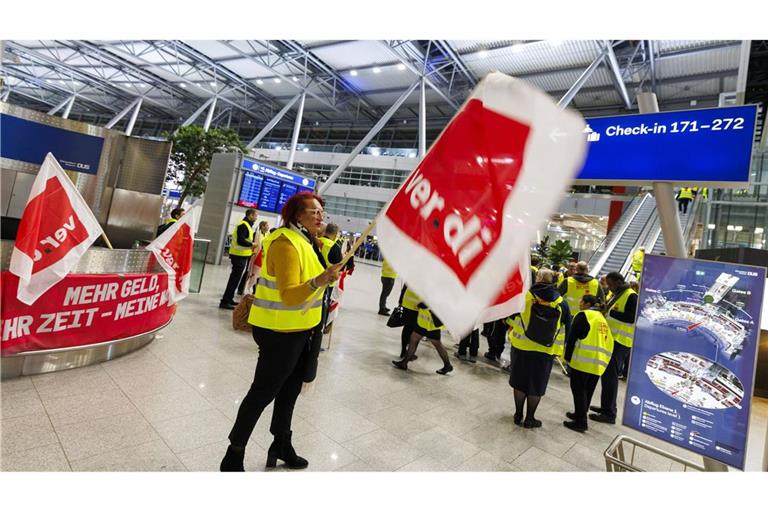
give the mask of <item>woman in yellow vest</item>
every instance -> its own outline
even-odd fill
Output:
[[[407,355],[410,339],[417,325],[418,311],[418,306],[422,301],[412,290],[408,288],[406,283],[402,288],[399,301],[399,305],[403,307],[403,325],[401,333],[401,348],[400,359],[404,359]],[[417,359],[417,357],[414,353],[409,360],[410,361]]]
[[[259,347],[259,356],[252,385],[240,406],[236,421],[229,436],[230,444],[219,468],[223,471],[244,471],[243,462],[245,447],[263,410],[274,400],[274,406],[270,429],[275,438],[267,452],[267,467],[274,467],[279,458],[291,469],[304,469],[309,463],[296,454],[291,442],[291,423],[294,405],[302,386],[306,371],[311,364],[308,353],[313,331],[321,321],[322,296],[316,292],[338,278],[339,265],[334,265],[324,271],[314,246],[316,237],[321,227],[324,212],[322,198],[310,192],[301,192],[291,197],[285,204],[281,213],[284,225],[263,240],[263,263],[248,321],[253,327],[253,337]],[[311,305],[308,311],[303,311],[308,301]]]
[[[564,426],[578,432],[584,432],[588,429],[587,416],[591,400],[600,376],[604,373],[609,364],[613,350],[614,343],[610,328],[600,309],[601,301],[594,295],[584,295],[579,304],[580,312],[574,316],[565,350],[565,359],[570,365],[570,387],[572,392],[574,404],[574,412],[566,412],[568,420],[563,422]]]
[[[597,414],[589,414],[590,419],[603,423],[614,424],[617,416],[617,398],[619,377],[625,362],[629,357],[634,335],[635,319],[638,303],[638,296],[619,272],[611,272],[606,277],[606,281],[611,291],[611,295],[605,307],[607,322],[614,340],[614,348],[609,365],[601,377],[601,407],[589,407]]]
[[[396,367],[403,370],[408,370],[408,362],[414,358],[417,347],[422,338],[426,337],[433,345],[437,351],[443,363],[443,367],[437,370],[436,373],[444,375],[453,370],[447,351],[441,343],[441,335],[440,331],[445,329],[444,324],[428,308],[425,304],[421,302],[417,305],[418,309],[417,324],[414,328],[410,340],[406,356],[391,363]]]
[[[686,187],[680,189],[677,196],[678,206],[679,212],[687,214],[688,205],[694,198],[693,190],[690,188],[684,188]]]
[[[541,269],[537,274],[536,283],[526,294],[526,300],[523,312],[513,315],[507,321],[511,328],[508,332],[508,337],[513,347],[509,384],[514,388],[515,411],[514,422],[527,428],[537,428],[543,424],[534,416],[541,398],[545,393],[552,368],[555,348],[555,336],[558,330],[564,326],[566,334],[570,331],[570,314],[568,306],[553,285],[553,272],[547,269]],[[523,407],[527,403],[525,421],[523,421]],[[538,334],[544,335],[547,339],[542,339]]]

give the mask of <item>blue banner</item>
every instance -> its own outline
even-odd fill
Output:
[[[97,174],[104,141],[102,137],[94,136],[31,121],[6,114],[0,114],[0,157],[36,165],[41,165],[48,152],[52,153],[64,170],[80,172],[90,174]]]
[[[597,118],[587,118],[588,157],[576,180],[613,184],[627,181],[639,184],[660,181],[691,183],[711,182],[728,183],[747,183],[749,178],[757,105],[742,106]]]
[[[667,442],[743,470],[760,328],[760,316],[766,276],[765,268],[727,263],[646,255],[644,263],[623,419],[625,425]]]
[[[260,210],[279,214],[289,197],[300,191],[313,191],[315,186],[315,180],[306,177],[281,168],[243,158],[242,169],[245,171],[237,204],[249,208],[256,208]]]

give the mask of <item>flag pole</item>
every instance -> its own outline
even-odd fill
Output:
[[[348,262],[376,225],[376,219],[374,219],[352,246],[343,258],[337,265],[341,268]],[[307,313],[318,296],[322,296],[327,285],[325,285],[320,287],[310,296],[301,312],[303,315]]]
[[[101,236],[104,241],[109,249],[112,250],[114,250],[113,246],[111,245],[110,241],[104,232],[102,230],[102,232]]]

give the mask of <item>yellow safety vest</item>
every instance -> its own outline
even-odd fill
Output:
[[[626,347],[631,348],[633,343],[633,338],[636,324],[624,322],[612,317],[608,313],[606,320],[611,329],[614,341]],[[630,296],[637,293],[633,289],[629,288],[618,299],[613,305],[611,309],[621,313],[625,311],[626,304]]]
[[[329,260],[329,255],[330,251],[337,242],[326,237],[318,237],[318,240],[322,243],[321,253],[323,257],[325,263],[327,267],[332,265]],[[336,281],[335,281],[329,285],[330,289],[336,286]]]
[[[586,295],[591,295],[596,296],[598,291],[599,284],[596,278],[586,283],[581,283],[573,277],[567,277],[568,284],[566,293],[564,297],[569,306],[570,311],[578,311],[581,298]],[[554,355],[562,357],[565,351],[565,331],[563,325],[558,332],[555,341],[556,346]]]
[[[574,369],[587,373],[600,376],[604,373],[611,359],[614,341],[609,325],[602,313],[594,310],[585,310],[580,312],[585,315],[589,325],[589,334],[583,339],[576,340],[574,348],[569,365]]]
[[[247,241],[252,243],[254,240],[254,228],[243,218],[235,227],[233,232],[231,245],[229,250],[229,254],[237,256],[250,257],[253,253],[253,247],[242,247],[237,244],[237,232],[240,225],[244,225],[247,227],[248,233]]]
[[[641,272],[644,260],[644,252],[638,250],[633,254],[632,261],[632,267],[633,271],[637,272]]]
[[[414,311],[419,311],[417,306],[422,300],[409,288],[407,288],[404,294],[402,302],[402,307],[409,310]]]
[[[263,244],[262,264],[260,276],[257,282],[254,301],[249,312],[248,323],[252,325],[277,331],[298,331],[309,330],[320,323],[322,312],[322,294],[313,293],[307,300],[313,300],[312,306],[306,313],[302,313],[305,303],[293,306],[286,305],[282,302],[277,284],[276,277],[269,274],[268,266],[270,245],[279,237],[283,236],[287,238],[298,252],[300,268],[300,282],[304,283],[324,272],[323,268],[309,242],[300,234],[288,228],[280,228],[265,238]]]
[[[705,187],[701,189],[701,194],[704,200],[708,199],[708,189],[709,188]]]
[[[690,199],[692,200],[694,198],[692,189],[690,188],[681,188],[680,192],[679,193],[679,199]]]
[[[382,263],[381,277],[394,279],[397,278],[397,273],[385,258]]]
[[[564,280],[565,282],[565,277],[563,273],[562,272],[558,272],[557,275],[557,286],[559,286]]]
[[[167,220],[165,224],[168,225],[172,224],[178,221],[174,218],[171,218]]]
[[[427,331],[442,330],[446,329],[444,324],[440,327],[436,327],[434,320],[431,310],[423,308],[419,308],[418,311],[417,322],[418,326]]]
[[[540,352],[546,354],[555,355],[556,347],[556,343],[548,347],[529,339],[525,334],[525,330],[523,326],[529,324],[531,312],[531,308],[535,297],[529,290],[526,295],[525,310],[518,315],[508,318],[506,323],[512,327],[508,332],[508,339],[514,348],[519,350]],[[546,304],[554,308],[558,307],[563,300],[561,296],[554,301]],[[562,315],[561,315],[558,327],[559,330],[563,325]]]

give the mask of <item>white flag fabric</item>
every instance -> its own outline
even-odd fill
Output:
[[[518,263],[528,252],[536,231],[556,208],[573,177],[583,164],[586,153],[585,122],[577,112],[560,109],[548,95],[522,81],[500,73],[492,73],[482,80],[377,220],[377,234],[381,249],[403,279],[444,322],[451,333],[459,339],[469,333],[487,310],[492,309],[514,276]],[[517,278],[517,290],[506,290],[508,301],[523,292],[523,279]]]
[[[198,223],[201,208],[193,207],[176,222],[148,245],[146,249],[153,252],[158,262],[168,274],[169,303],[174,304],[185,298],[189,292],[191,274],[195,227]]]
[[[102,233],[102,229],[91,210],[52,154],[48,153],[35,179],[20,222],[9,268],[10,272],[19,277],[17,296],[21,302],[30,305],[68,274],[87,250]]]

